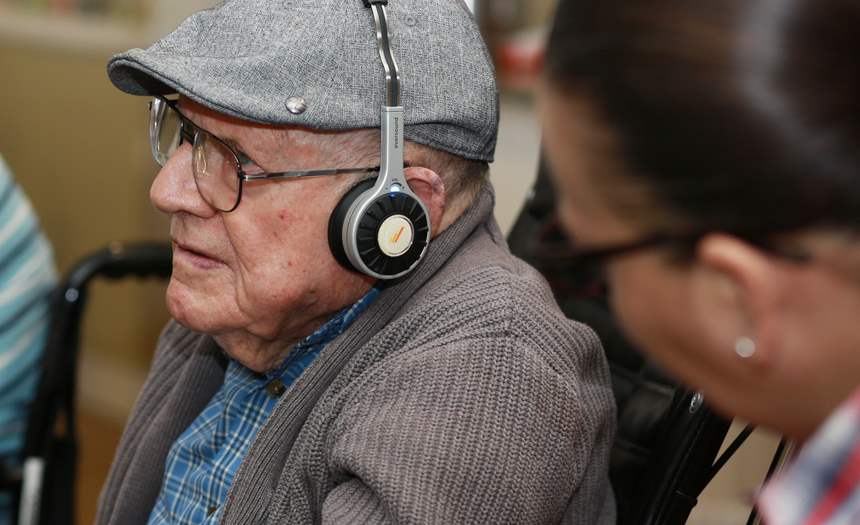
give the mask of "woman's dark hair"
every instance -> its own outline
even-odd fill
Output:
[[[563,94],[586,97],[617,137],[626,176],[642,184],[656,202],[687,222],[686,228],[699,231],[721,230],[775,232],[816,225],[860,227],[860,0],[561,0],[547,55],[547,73],[550,83]]]

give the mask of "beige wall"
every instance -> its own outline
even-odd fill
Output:
[[[64,272],[83,255],[114,240],[165,239],[166,221],[153,211],[148,201],[148,187],[155,170],[145,144],[146,104],[144,99],[123,95],[111,86],[104,72],[108,55],[43,47],[0,39],[0,69],[3,73],[0,91],[0,150],[15,173],[17,180],[29,195],[53,244],[59,269]],[[154,337],[166,318],[160,286],[143,286],[132,282],[109,286],[98,283],[88,313],[85,336],[87,347],[100,354],[142,364],[148,362]]]

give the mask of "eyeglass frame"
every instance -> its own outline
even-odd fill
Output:
[[[719,232],[717,229],[698,232],[666,234],[654,234],[626,242],[580,249],[570,245],[571,251],[559,257],[541,257],[539,262],[545,269],[560,271],[580,270],[584,272],[590,269],[603,269],[613,259],[645,250],[675,245],[680,246],[686,245],[693,246],[706,236]],[[764,234],[749,235],[733,234],[770,253],[796,264],[807,264],[814,258],[812,254],[799,250],[778,246],[763,237]],[[734,235],[729,231],[725,231],[729,235]]]
[[[164,166],[159,160],[158,146],[159,125],[164,119],[164,115],[160,119],[155,117],[157,113],[166,111],[157,106],[160,102],[176,113],[180,119],[179,141],[178,148],[186,140],[193,146],[197,133],[202,131],[225,147],[233,157],[239,182],[235,204],[228,210],[222,210],[210,202],[200,190],[197,180],[198,176],[194,167],[192,169],[195,182],[198,192],[205,202],[220,212],[227,213],[235,211],[241,202],[245,181],[273,180],[325,176],[353,173],[379,173],[380,166],[356,168],[335,168],[311,170],[299,170],[279,172],[265,172],[249,174],[243,170],[240,155],[248,160],[253,161],[248,155],[241,151],[237,151],[224,140],[195,123],[183,114],[178,107],[178,100],[171,100],[161,95],[155,95],[150,103],[150,126],[149,131],[151,152],[157,164]]]

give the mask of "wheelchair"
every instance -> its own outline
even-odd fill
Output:
[[[166,243],[142,243],[125,245],[115,243],[82,259],[64,278],[53,297],[51,329],[42,364],[40,381],[31,409],[20,460],[21,472],[7,473],[4,488],[10,491],[18,502],[18,515],[14,523],[33,525],[70,525],[74,523],[75,480],[77,457],[77,435],[75,406],[77,369],[79,359],[81,321],[86,303],[88,286],[95,278],[122,279],[135,276],[141,278],[151,277],[166,279],[171,275],[172,248]]]

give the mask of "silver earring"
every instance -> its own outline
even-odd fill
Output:
[[[744,359],[748,359],[754,355],[756,351],[756,344],[754,340],[748,337],[741,337],[736,340],[735,345],[735,351],[738,356]]]

